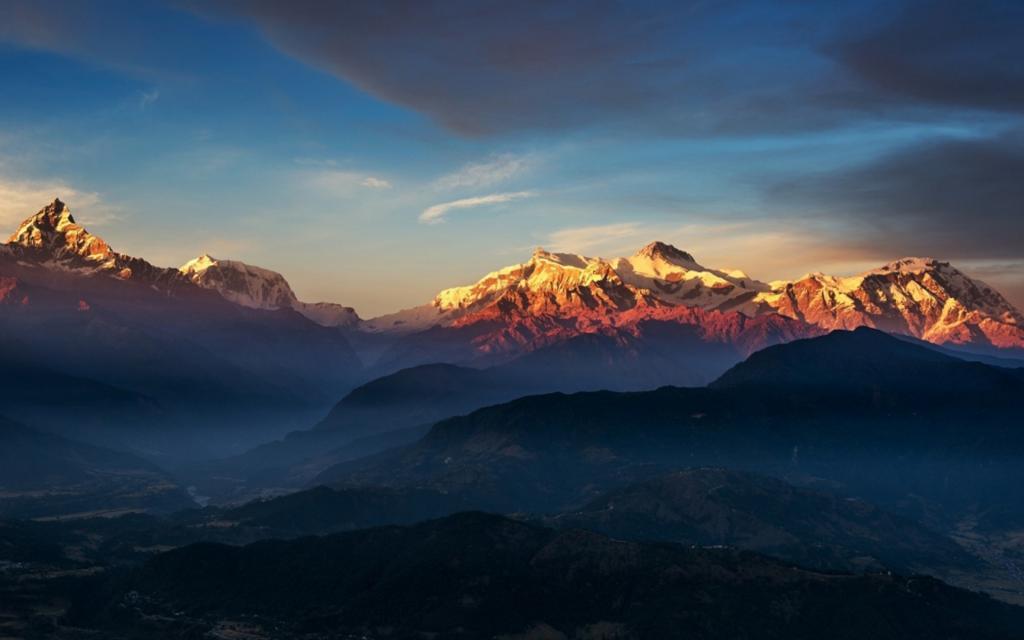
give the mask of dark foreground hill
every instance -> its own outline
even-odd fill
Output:
[[[559,529],[582,528],[633,541],[660,541],[702,546],[730,546],[788,560],[808,568],[858,572],[888,570],[944,576],[951,570],[965,574],[980,574],[993,568],[946,536],[869,503],[818,489],[799,488],[774,478],[722,469],[687,469],[614,490],[578,509],[546,516],[516,514],[512,517]],[[239,507],[194,509],[164,516],[141,515],[49,522],[0,521],[0,560],[32,561],[17,554],[26,538],[64,550],[51,559],[101,565],[139,562],[158,550],[204,541],[243,544],[270,538],[284,539],[341,532],[386,525],[405,525],[476,508],[456,495],[413,489],[368,487],[343,489],[319,487],[276,498],[254,501]]]
[[[138,570],[102,588],[88,589],[67,621],[112,638],[200,637],[205,633],[248,632],[254,637],[478,638],[493,637],[579,638],[1014,638],[1024,634],[1024,611],[925,577],[825,574],[803,570],[747,552],[624,542],[577,530],[560,532],[481,513],[466,513],[410,527],[391,527],[289,541],[265,541],[242,548],[200,543],[159,555]]]

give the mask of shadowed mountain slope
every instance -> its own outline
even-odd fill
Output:
[[[422,441],[405,449],[325,471],[319,482],[407,485],[462,492],[503,511],[559,509],[594,497],[598,491],[683,466],[727,466],[779,475],[816,476],[845,487],[849,494],[895,505],[912,496],[926,496],[956,509],[1007,501],[1015,494],[1016,457],[1024,451],[1024,435],[1019,426],[1019,399],[1024,391],[1023,372],[957,360],[867,329],[783,345],[753,357],[707,389],[663,388],[652,392],[556,394],[524,398],[438,423]],[[937,370],[932,386],[920,375]]]
[[[761,552],[809,567],[844,570],[877,570],[886,569],[907,573],[946,568],[967,567],[980,564],[950,539],[911,520],[888,513],[864,501],[815,490],[799,488],[774,478],[724,469],[701,468],[679,471],[612,491],[576,510],[543,519],[543,523],[560,529],[584,528],[622,539],[676,542],[691,545],[725,545]]]
[[[71,514],[114,512],[129,510],[166,512],[191,507],[195,504],[168,475],[152,464],[135,456],[69,440],[52,434],[43,433],[0,417],[0,515],[7,517],[65,516]]]

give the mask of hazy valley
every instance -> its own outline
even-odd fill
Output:
[[[418,637],[657,638],[685,628],[689,637],[947,637],[1012,638],[1024,629],[1024,498],[1019,480],[1024,447],[1019,417],[1024,384],[1024,317],[995,290],[939,259],[902,259],[855,277],[808,276],[792,282],[761,282],[739,271],[706,268],[684,251],[655,241],[628,258],[604,259],[537,251],[526,261],[440,293],[424,306],[369,320],[342,304],[300,302],[284,277],[270,270],[205,255],[174,270],[119,253],[76,223],[65,203],[55,201],[20,225],[0,251],[0,315],[4,353],[0,439],[0,631],[12,637]]]

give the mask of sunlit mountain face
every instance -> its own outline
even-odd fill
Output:
[[[478,639],[1012,639],[1024,637],[1024,181],[1024,6],[1011,0],[858,2],[416,2],[7,0],[0,9],[0,408],[0,638]]]

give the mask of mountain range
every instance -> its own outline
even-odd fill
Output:
[[[1021,603],[1019,532],[1024,523],[1018,464],[1024,445],[1018,417],[1024,370],[958,358],[927,342],[862,327],[775,345],[755,352],[706,387],[541,394],[504,401],[501,394],[528,392],[512,367],[542,352],[482,370],[441,363],[399,371],[353,389],[308,436],[341,433],[344,449],[368,438],[413,433],[389,450],[343,456],[304,442],[299,448],[335,463],[304,482],[309,489],[273,499],[169,513],[188,500],[175,481],[141,459],[7,423],[6,463],[6,513],[43,520],[0,522],[0,631],[16,637],[355,637],[709,637],[1018,637],[1024,624],[1020,611],[964,589],[983,590],[1009,602]],[[79,395],[95,394],[118,406],[149,401],[72,378],[53,378]],[[111,518],[81,517],[120,510],[149,511]],[[223,463],[204,473],[231,477],[237,470]],[[270,446],[253,457],[272,462],[282,452]],[[473,409],[473,400],[500,403]]]
[[[364,328],[374,331],[421,332],[439,326],[464,335],[477,356],[495,358],[540,348],[580,334],[644,337],[653,325],[672,323],[695,327],[706,342],[726,341],[737,345],[743,355],[796,334],[805,337],[824,331],[865,326],[915,337],[934,343],[992,349],[1021,349],[1024,345],[1024,317],[994,289],[963,274],[948,263],[929,258],[904,258],[854,277],[839,278],[817,273],[793,281],[759,282],[741,271],[710,269],[698,264],[691,254],[656,241],[629,257],[610,260],[536,250],[528,262],[492,272],[473,285],[443,290],[430,304],[364,322]]]
[[[442,410],[428,411],[420,424],[413,424],[418,408],[385,423],[396,427],[422,427],[429,421],[529,393],[590,390],[644,390],[666,385],[697,386],[709,383],[752,354],[770,346],[864,325],[981,357],[1018,358],[1024,351],[1024,317],[997,292],[939,259],[902,259],[858,276],[841,278],[815,273],[791,282],[761,282],[738,270],[706,268],[689,253],[656,241],[629,257],[606,259],[537,250],[526,262],[497,270],[471,285],[446,289],[424,306],[366,320],[343,304],[301,302],[281,273],[204,254],[178,268],[164,268],[116,251],[76,222],[67,205],[57,199],[24,221],[0,248],[0,341],[7,364],[31,363],[31,367],[99,388],[122,401],[94,406],[80,426],[91,439],[164,455],[173,450],[234,452],[314,423],[351,390],[412,367],[407,376],[428,383],[419,365],[448,364],[463,368],[473,390]],[[11,393],[7,413],[67,430],[67,421],[25,396]],[[156,429],[121,429],[139,423],[180,426],[177,437],[150,438]],[[202,435],[182,440],[179,434],[191,429]],[[221,427],[245,424],[226,436]]]
[[[292,309],[257,309],[235,304],[214,291],[198,286],[178,269],[159,268],[142,259],[115,252],[108,244],[76,223],[69,209],[59,199],[26,220],[0,249],[0,339],[6,365],[30,362],[34,368],[107,387],[112,392],[146,397],[158,411],[141,421],[137,415],[112,414],[94,405],[95,422],[104,423],[88,433],[102,441],[130,439],[134,447],[149,451],[200,450],[224,437],[211,431],[237,425],[242,433],[263,434],[267,428],[280,433],[283,424],[296,428],[312,420],[361,378],[363,369],[350,344],[336,327],[324,327]],[[87,426],[72,406],[50,402],[49,410],[65,409],[66,416],[53,416],[48,426],[75,437]],[[5,412],[21,413],[31,398],[12,397]],[[161,427],[178,425],[177,436],[154,438]],[[182,437],[187,429],[201,434],[194,438]]]
[[[176,269],[155,267],[144,260],[113,251],[105,241],[78,225],[65,204],[56,200],[20,225],[5,245],[6,255],[54,270],[90,275],[103,273],[119,279],[140,281],[169,293],[191,282],[243,307],[267,310],[293,309],[322,325],[359,329],[366,332],[409,334],[440,327],[467,329],[487,322],[503,325],[475,333],[473,342],[480,355],[496,356],[504,352],[535,349],[581,333],[636,332],[635,325],[646,320],[698,323],[717,338],[736,339],[745,326],[728,315],[733,311],[747,318],[776,314],[827,330],[866,326],[942,344],[1024,349],[1024,316],[994,289],[935,258],[903,258],[856,276],[837,277],[815,272],[793,281],[760,282],[740,270],[706,268],[689,253],[662,242],[653,242],[628,257],[606,259],[537,249],[528,261],[492,272],[473,284],[445,289],[426,305],[363,321],[353,308],[333,303],[301,303],[282,274],[235,260],[218,260],[205,253]]]

